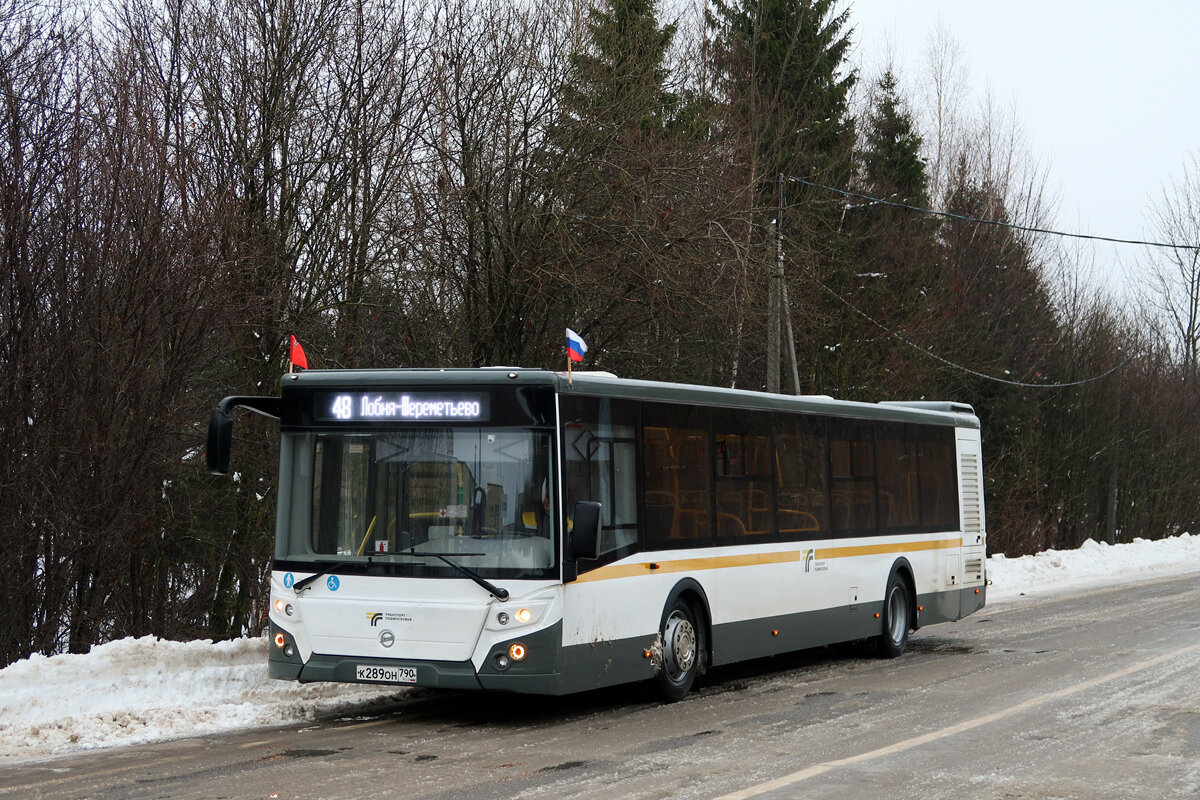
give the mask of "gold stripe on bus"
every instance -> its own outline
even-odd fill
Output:
[[[921,551],[960,548],[962,544],[962,538],[923,541],[828,548],[815,551],[814,559],[819,560],[833,558]]]
[[[777,564],[803,561],[807,550],[790,550],[764,553],[693,558],[665,561],[654,561],[606,566],[580,575],[576,582],[588,582],[640,576],[655,573],[675,573],[735,567]],[[925,541],[884,543],[880,544],[823,548],[814,551],[814,560],[825,560],[838,558],[960,548],[962,544],[961,538]]]

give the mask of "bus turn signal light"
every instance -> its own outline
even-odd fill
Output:
[[[281,631],[274,636],[274,642],[277,647],[282,648],[285,646],[286,640],[284,635]]]
[[[513,661],[518,662],[523,661],[527,656],[527,648],[522,643],[515,643],[509,646],[508,653],[509,656]]]

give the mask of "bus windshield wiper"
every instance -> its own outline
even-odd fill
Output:
[[[357,565],[364,562],[359,561],[329,561],[325,562],[315,562],[313,566],[318,567],[318,571],[312,575],[299,581],[295,582],[292,588],[298,594],[307,588],[309,584],[339,568]],[[366,563],[370,564],[370,559],[368,558]]]
[[[415,547],[408,550],[401,550],[399,554],[420,557],[436,557],[457,571],[470,579],[501,601],[506,601],[511,594],[505,589],[496,586],[470,569],[451,560],[447,556],[481,556],[486,554],[480,553],[453,553],[423,552],[415,551]]]
[[[398,552],[398,554],[419,557],[436,557],[460,573],[472,580],[501,601],[507,600],[510,594],[507,590],[496,586],[473,571],[449,559],[448,556],[481,556],[486,554],[480,553],[454,553],[422,552],[411,549]],[[307,589],[309,584],[339,568],[360,565],[362,561],[330,561],[328,562],[317,562],[313,565],[319,568],[315,573],[295,583],[292,588],[297,595]],[[367,564],[371,563],[368,557]]]

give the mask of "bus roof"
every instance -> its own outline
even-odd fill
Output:
[[[719,407],[763,409],[974,428],[980,428],[980,423],[971,406],[964,403],[937,401],[888,401],[873,403],[839,400],[826,395],[788,395],[721,387],[621,378],[609,372],[576,371],[568,380],[568,373],[517,367],[435,369],[415,368],[354,370],[310,370],[283,375],[283,388],[354,388],[377,387],[381,389],[423,386],[518,385],[547,385],[564,395],[577,394],[668,402],[682,402]]]

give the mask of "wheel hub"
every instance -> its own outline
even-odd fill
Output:
[[[691,669],[696,657],[696,635],[694,627],[691,622],[681,616],[672,616],[667,623],[664,638],[664,666],[673,678],[682,675]]]

